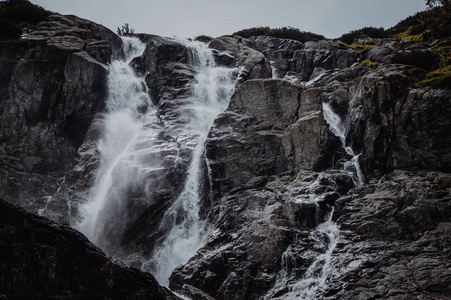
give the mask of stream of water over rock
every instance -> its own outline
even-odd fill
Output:
[[[211,207],[212,197],[209,181],[209,175],[204,146],[205,140],[215,118],[227,107],[234,89],[234,69],[216,67],[212,52],[204,43],[178,40],[188,50],[188,63],[195,73],[195,78],[191,84],[189,96],[174,109],[178,119],[167,125],[159,117],[158,107],[152,104],[143,78],[138,77],[128,63],[135,57],[141,55],[145,47],[138,39],[123,37],[126,59],[112,62],[108,80],[109,96],[107,102],[107,111],[105,115],[103,134],[98,147],[100,151],[100,165],[96,183],[91,192],[92,196],[81,208],[84,218],[76,227],[91,240],[104,248],[114,248],[111,239],[104,236],[111,232],[104,232],[104,224],[108,222],[116,222],[114,231],[121,232],[121,227],[127,227],[127,209],[123,209],[124,215],[119,219],[111,219],[117,209],[131,204],[122,203],[125,191],[144,189],[149,186],[149,177],[144,176],[165,167],[161,163],[164,153],[180,152],[180,148],[175,149],[158,149],[158,156],[154,148],[169,147],[168,144],[159,144],[157,136],[164,134],[170,138],[178,148],[181,140],[191,153],[184,183],[180,182],[184,187],[169,209],[165,212],[159,229],[163,234],[153,246],[153,253],[142,266],[143,270],[151,272],[162,285],[168,285],[170,276],[174,268],[186,262],[204,244],[208,231],[208,218]],[[150,195],[153,191],[147,188],[146,193]],[[111,206],[110,201],[120,202]],[[181,159],[177,157],[176,162]]]
[[[260,299],[264,300],[275,299],[285,300],[308,299],[314,299],[320,290],[324,290],[327,285],[327,279],[336,271],[334,267],[332,255],[336,247],[339,240],[339,229],[336,224],[332,219],[334,209],[332,207],[326,220],[318,225],[310,234],[309,238],[313,241],[317,248],[325,250],[320,255],[319,253],[301,277],[297,274],[296,257],[299,253],[294,253],[293,246],[299,241],[297,236],[291,245],[288,246],[281,258],[281,269],[278,274],[276,281],[272,289]],[[360,168],[358,157],[351,148],[346,146],[344,128],[344,124],[338,115],[336,115],[328,103],[322,103],[323,115],[332,133],[340,139],[342,147],[351,158],[343,163],[342,170],[348,173],[356,186],[360,186],[364,184],[364,178]],[[309,194],[299,201],[309,201],[315,203],[319,211],[318,203],[321,199],[321,195],[317,195],[313,189],[314,184],[312,184]],[[323,173],[318,177],[317,181],[324,177],[328,177],[328,173]]]
[[[168,234],[161,240],[161,244],[156,248],[150,261],[144,265],[142,269],[151,271],[162,285],[168,285],[170,276],[173,270],[179,265],[187,262],[205,242],[208,232],[208,219],[209,211],[203,214],[200,212],[208,205],[211,209],[212,195],[210,187],[206,190],[202,183],[204,178],[210,179],[208,168],[201,168],[204,164],[208,165],[205,155],[205,141],[209,131],[217,115],[224,111],[227,107],[234,89],[233,70],[216,66],[212,52],[205,44],[197,42],[191,43],[185,42],[189,52],[189,63],[195,67],[196,75],[191,95],[178,109],[182,118],[189,118],[184,134],[194,135],[196,144],[184,187],[182,192],[174,203],[165,213],[160,228],[165,227],[170,228]],[[201,198],[207,199],[210,205],[201,202]]]
[[[84,217],[76,227],[95,243],[107,248],[114,248],[114,241],[106,237],[109,229],[105,229],[104,224],[114,222],[117,232],[127,225],[127,213],[120,219],[114,218],[116,212],[110,212],[122,206],[126,207],[126,203],[121,203],[126,196],[121,194],[147,184],[145,175],[165,167],[161,165],[161,148],[159,155],[153,155],[158,143],[158,136],[162,134],[170,135],[178,146],[183,139],[185,147],[191,148],[189,164],[180,194],[176,198],[164,214],[158,230],[163,234],[156,240],[152,253],[141,266],[143,270],[151,272],[162,285],[169,286],[169,278],[176,267],[187,262],[205,243],[209,230],[208,219],[213,200],[208,162],[205,156],[205,140],[216,117],[227,108],[234,89],[234,76],[235,70],[216,66],[211,50],[203,43],[180,41],[188,50],[188,62],[195,75],[190,87],[190,93],[174,110],[178,119],[168,125],[159,118],[158,108],[151,101],[144,79],[136,75],[129,63],[143,52],[145,47],[139,40],[132,38],[123,38],[126,58],[111,63],[108,81],[109,95],[107,102],[107,111],[104,116],[102,137],[99,141],[100,163],[96,183],[91,192],[91,198],[80,207]],[[263,299],[278,298],[279,290],[285,290],[281,299],[313,298],[317,289],[323,287],[332,269],[332,253],[339,238],[337,225],[331,221],[332,212],[327,221],[320,224],[311,234],[313,240],[317,237],[318,243],[327,243],[325,252],[317,257],[300,279],[290,267],[291,245],[282,256],[282,267],[274,287]],[[358,162],[358,158],[349,147],[345,146],[343,126],[340,119],[327,104],[323,104],[324,117],[328,123],[331,131],[340,139],[347,154],[352,158],[344,163],[343,169],[353,177],[356,185],[363,184],[363,178]],[[181,148],[177,148],[176,152],[178,157]],[[111,206],[110,201],[120,202]]]
[[[129,64],[132,59],[142,53],[145,47],[138,39],[123,37],[125,56],[125,60],[116,60],[111,63],[108,78],[108,87],[109,95],[106,105],[107,111],[105,115],[103,132],[98,147],[100,154],[100,166],[98,170],[96,182],[91,193],[91,198],[80,208],[84,218],[76,227],[97,245],[103,237],[98,225],[99,217],[108,199],[108,194],[115,181],[127,182],[131,180],[126,171],[128,165],[133,163],[132,159],[133,144],[146,133],[143,124],[154,121],[151,116],[155,116],[155,110],[148,95],[143,79],[136,76]],[[139,113],[140,108],[150,106],[146,114]],[[121,178],[113,179],[113,173]]]

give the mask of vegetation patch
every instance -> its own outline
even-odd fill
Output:
[[[23,27],[30,25],[35,25],[43,21],[47,20],[50,15],[55,13],[44,9],[38,5],[33,4],[26,0],[9,0],[5,1],[0,1],[0,40],[17,39],[21,36]]]
[[[364,44],[355,44],[357,43],[351,44],[347,44],[343,42],[336,42],[337,45],[341,47],[350,48],[356,49],[358,53],[359,53],[367,49],[370,49],[374,47],[377,43],[377,41],[376,40],[372,40],[368,43]]]
[[[3,19],[0,19],[0,40],[19,39],[22,34],[22,29],[18,26],[13,23]]]
[[[396,53],[392,59],[392,63],[396,63],[415,66],[424,70],[431,71],[439,67],[439,65],[441,58],[439,54],[433,51],[421,50],[417,50],[415,51],[403,51]]]
[[[416,14],[407,18],[400,22],[395,26],[388,30],[393,37],[401,39],[407,39],[417,41],[427,42],[429,43],[437,39],[442,39],[449,36],[451,31],[451,5],[447,5],[436,7]]]
[[[365,27],[360,29],[352,31],[348,33],[344,34],[338,38],[340,41],[348,45],[352,45],[356,40],[362,36],[366,36],[372,39],[378,39],[391,37],[390,33],[382,27],[378,28],[374,27]]]
[[[193,39],[196,41],[199,41],[205,43],[209,43],[212,39],[213,41],[213,37],[204,35],[199,35],[201,36],[197,36]]]
[[[446,66],[448,67],[441,68],[428,73],[426,76],[426,79],[421,81],[416,84],[416,87],[425,88],[423,87],[442,88],[450,88],[451,86],[451,65]]]
[[[306,86],[301,84],[299,84],[299,93],[301,94],[305,92],[306,88]]]
[[[360,62],[359,67],[368,67],[374,69],[378,67],[379,67],[380,63],[378,62],[374,62],[370,60],[362,60],[364,61]]]
[[[84,41],[83,49],[86,50],[87,45],[93,42],[97,42],[98,40],[90,38],[86,39]]]
[[[247,38],[254,36],[269,36],[278,38],[296,40],[304,43],[308,41],[316,41],[325,39],[324,36],[309,32],[301,31],[297,28],[289,27],[276,28],[272,29],[269,27],[254,27],[252,28],[246,29],[235,32],[233,35],[237,35],[242,37]]]

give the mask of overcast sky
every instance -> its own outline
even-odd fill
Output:
[[[232,33],[239,30],[257,26],[268,26],[274,28],[289,26],[323,35],[329,38],[336,38],[344,33],[367,26],[390,28],[403,19],[425,9],[425,0],[230,0],[226,1],[212,0],[30,0],[34,3],[40,5],[49,10],[58,12],[62,14],[73,14],[101,24],[116,32],[117,27],[127,23],[138,32],[168,36],[193,37],[203,34],[215,37]]]

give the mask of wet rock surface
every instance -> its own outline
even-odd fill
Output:
[[[300,94],[297,86],[281,80],[251,80],[242,84],[232,98],[228,110],[217,118],[213,129],[210,133],[210,137],[207,143],[207,157],[209,158],[214,180],[215,190],[221,195],[234,187],[243,184],[253,177],[258,176],[277,174],[291,169],[288,156],[284,151],[281,140],[285,129],[295,118],[299,106]],[[250,153],[244,157],[243,153]]]
[[[431,299],[445,299],[450,297],[451,276],[449,259],[450,235],[451,224],[449,220],[451,209],[449,182],[450,175],[446,173],[415,173],[404,171],[396,171],[383,177],[377,182],[352,191],[349,195],[338,200],[334,216],[341,231],[341,244],[334,257],[338,269],[344,270],[343,275],[332,279],[328,290],[324,291],[324,299],[374,298],[387,299],[408,299],[413,297]],[[346,283],[337,283],[346,278]]]
[[[239,86],[226,112],[217,118],[207,141],[207,154],[210,162],[216,197],[211,233],[205,246],[186,264],[176,269],[170,279],[172,288],[182,293],[198,289],[217,299],[367,299],[408,299],[412,296],[434,299],[446,299],[449,295],[448,238],[436,239],[449,230],[449,189],[446,185],[448,173],[429,173],[421,170],[441,170],[449,173],[447,150],[450,138],[448,120],[441,117],[448,114],[449,95],[447,90],[421,90],[411,88],[411,84],[424,77],[423,71],[414,67],[388,64],[375,69],[353,66],[347,69],[339,69],[336,47],[318,52],[302,65],[308,69],[293,70],[297,82],[312,80],[306,90],[299,89],[296,108],[291,122],[284,123],[281,114],[275,121],[270,113],[265,113],[265,107],[274,101],[283,102],[277,96],[273,96],[270,87],[280,85],[277,80],[250,80]],[[368,183],[356,188],[348,173],[316,173],[311,170],[341,169],[349,156],[323,116],[323,103],[328,103],[339,116],[346,143],[357,153]],[[268,147],[278,146],[280,140],[283,147],[276,169],[261,167],[267,156],[274,157]],[[257,143],[260,124],[265,124],[266,133],[282,127],[284,133],[276,139]],[[275,59],[279,54],[269,53],[275,42],[270,38],[257,38],[253,45],[272,56],[267,59]],[[315,51],[316,43],[303,47],[297,43],[288,55],[301,51]],[[326,67],[319,53],[333,53],[332,64]],[[342,67],[351,65],[358,56],[350,55]],[[323,64],[321,68],[313,63],[315,55]],[[398,168],[412,168],[416,171],[395,170]],[[265,104],[253,105],[266,97]],[[332,210],[333,220],[327,222]],[[275,65],[287,66],[280,61]],[[272,108],[274,114],[280,110]]]

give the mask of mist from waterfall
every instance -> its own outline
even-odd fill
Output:
[[[192,86],[191,95],[188,99],[184,100],[184,104],[177,109],[182,120],[187,124],[183,129],[179,129],[179,136],[187,136],[193,140],[194,148],[192,157],[183,191],[172,206],[167,210],[160,225],[160,229],[169,229],[155,250],[150,261],[144,265],[143,269],[151,272],[156,277],[160,284],[167,286],[172,272],[176,267],[187,262],[205,242],[208,232],[208,213],[200,213],[204,208],[212,206],[212,198],[208,168],[208,162],[205,156],[205,141],[209,131],[217,115],[223,112],[227,107],[234,89],[235,80],[233,79],[235,71],[229,68],[217,67],[211,50],[205,44],[198,42],[184,42],[189,51],[189,62],[196,71],[195,82]]]
[[[141,55],[146,46],[136,38],[122,37],[125,60],[114,60],[109,67],[108,84],[108,98],[106,104],[106,111],[103,122],[103,134],[98,143],[98,149],[100,153],[100,167],[97,173],[96,181],[92,189],[90,199],[80,207],[82,219],[75,227],[85,234],[90,240],[97,244],[101,238],[98,223],[99,214],[104,208],[108,193],[113,183],[113,171],[120,173],[119,167],[130,157],[132,143],[144,132],[143,125],[148,121],[146,116],[155,115],[155,109],[152,104],[143,79],[137,76],[129,64],[134,57]],[[146,115],[141,112],[144,107],[147,111]]]
[[[188,97],[183,99],[173,111],[177,119],[164,123],[158,117],[158,110],[152,103],[143,78],[137,76],[129,64],[134,57],[141,55],[146,47],[137,38],[123,38],[124,44],[125,59],[113,61],[110,66],[108,81],[109,94],[102,123],[102,136],[97,145],[100,155],[100,165],[90,199],[80,206],[82,218],[76,227],[92,241],[114,255],[116,250],[121,251],[112,239],[111,232],[120,239],[127,225],[128,205],[147,205],[144,198],[127,200],[127,191],[142,191],[147,195],[152,195],[152,181],[161,169],[165,153],[175,157],[176,169],[178,163],[183,163],[179,153],[182,146],[184,153],[191,153],[188,157],[189,165],[181,193],[164,215],[159,228],[162,237],[153,244],[154,252],[142,266],[143,270],[151,272],[161,284],[168,285],[168,279],[174,269],[179,265],[187,262],[205,242],[208,231],[208,217],[213,201],[212,197],[208,163],[205,156],[205,140],[216,117],[226,109],[234,90],[236,70],[216,66],[212,51],[203,43],[184,40],[176,40],[185,46],[188,52],[188,64],[195,74]],[[160,134],[168,136],[173,141],[169,144],[161,144]],[[119,255],[142,257],[142,253],[119,253]],[[104,227],[112,222],[114,226]],[[121,212],[125,216],[120,218]]]

